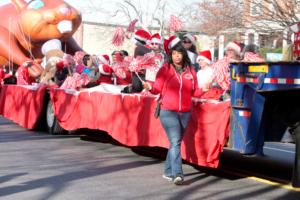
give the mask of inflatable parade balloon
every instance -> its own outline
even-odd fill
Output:
[[[36,77],[40,75],[43,70],[39,63],[43,55],[41,51],[42,45],[47,41],[53,39],[59,39],[62,43],[63,49],[68,53],[73,54],[81,49],[72,37],[72,36],[81,23],[82,19],[80,12],[62,0],[33,0],[29,1],[25,0],[11,0],[11,2],[0,7],[0,66],[7,65],[9,62],[19,66],[28,61],[34,64],[30,68],[29,72],[31,76]]]

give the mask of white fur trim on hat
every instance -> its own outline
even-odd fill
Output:
[[[139,35],[134,35],[134,38],[139,40],[142,41],[147,42],[147,39],[143,37],[137,36]]]
[[[46,53],[52,50],[62,50],[62,48],[61,41],[57,39],[53,39],[49,40],[43,44],[41,50],[43,55],[46,55]]]
[[[185,37],[189,39],[192,43],[194,45],[196,45],[196,41],[194,37],[193,35],[192,37],[192,35],[188,33],[184,35],[183,38],[185,38]]]
[[[239,56],[241,53],[241,47],[237,44],[234,42],[229,42],[226,46],[225,51],[229,50],[227,49],[231,49],[234,50]]]
[[[170,49],[174,47],[174,46],[180,42],[180,39],[178,37],[174,38],[168,45],[169,50]]]
[[[204,60],[206,63],[211,64],[212,62],[207,58],[203,56],[198,56],[196,60],[196,62],[199,62],[199,60]]]

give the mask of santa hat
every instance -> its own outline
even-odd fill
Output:
[[[157,32],[156,34],[152,35],[151,39],[151,43],[155,43],[162,44],[162,41],[160,36]]]
[[[49,40],[43,44],[41,50],[43,55],[46,55],[46,53],[52,50],[62,50],[62,48],[61,41],[57,39],[53,39]]]
[[[181,41],[178,37],[172,35],[172,36],[169,37],[169,39],[165,39],[164,42],[164,48],[166,53],[169,54],[170,49],[171,49]]]
[[[151,39],[151,37],[150,33],[149,33],[146,31],[142,29],[140,29],[136,31],[134,35],[134,39],[147,43],[147,41]]]
[[[196,38],[192,35],[188,33],[184,35],[183,38],[187,38],[191,41],[193,45],[196,45]]]
[[[99,55],[97,56],[100,62],[103,64],[109,65],[110,63],[110,59],[108,55],[104,54],[105,55]]]
[[[226,51],[229,49],[231,49],[235,51],[238,55],[240,55],[242,51],[242,49],[240,45],[240,43],[233,41],[235,42],[230,42],[226,45],[225,50]]]
[[[198,62],[200,61],[198,60],[203,60],[209,64],[211,64],[212,60],[211,54],[210,50],[203,50],[205,51],[201,51],[198,56],[196,60]]]

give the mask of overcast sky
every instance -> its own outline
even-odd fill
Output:
[[[123,0],[64,0],[81,11],[84,21],[98,22],[101,23],[124,24],[128,24],[128,19],[123,15],[119,13],[116,17],[112,17],[115,12],[119,9],[121,4],[125,5]],[[166,1],[165,16],[165,20],[168,20],[171,14],[173,14],[176,16],[182,11],[184,7],[193,3],[198,0],[163,0]],[[156,2],[156,0],[132,0],[133,4],[139,9],[143,11],[147,16],[151,16],[152,12],[155,10],[153,2]],[[0,0],[0,6],[10,2],[10,0]]]

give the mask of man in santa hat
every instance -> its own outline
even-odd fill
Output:
[[[138,29],[135,33],[133,37],[133,40],[136,46],[134,50],[134,57],[141,56],[142,56],[147,53],[151,52],[151,50],[149,46],[148,47],[149,42],[151,39],[151,35],[147,31],[142,29]]]
[[[154,82],[156,77],[156,75],[158,71],[162,66],[165,62],[166,60],[166,56],[163,51],[162,49],[162,45],[163,43],[159,34],[158,33],[151,35],[150,45],[151,51],[155,53],[155,61],[157,65],[157,68],[155,69],[147,69],[146,72],[146,80]]]
[[[151,35],[147,31],[142,29],[138,29],[135,33],[133,37],[133,40],[136,46],[134,50],[134,58],[136,58],[138,56],[143,56],[147,53],[151,52],[151,50],[149,46],[148,45],[151,38]],[[145,81],[145,71],[140,71],[142,72],[138,72],[138,75],[134,73],[132,75],[132,83],[129,87],[129,88],[124,89],[123,92],[129,91],[127,92],[131,93],[140,92],[143,90],[143,84],[141,80]]]

